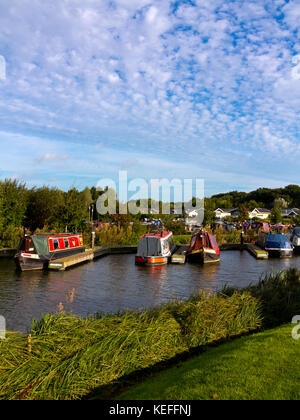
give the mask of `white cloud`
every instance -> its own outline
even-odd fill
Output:
[[[254,156],[257,146],[277,160],[283,152],[288,160],[296,159],[299,141],[300,88],[293,59],[300,52],[298,46],[299,2],[269,1],[197,1],[194,6],[182,1],[176,8],[171,0],[93,0],[53,1],[49,4],[38,0],[11,0],[9,6],[0,3],[0,53],[6,58],[9,70],[5,83],[0,82],[0,123],[3,130],[46,136],[57,146],[63,141],[72,143],[84,142],[92,147],[99,143],[99,137],[106,148],[125,150],[129,154],[137,150],[142,154],[150,149],[169,158],[195,162],[197,156],[208,150],[223,169],[222,156],[218,157],[219,150],[251,151]],[[35,158],[58,153],[55,149],[48,147]],[[60,153],[68,155],[70,161],[77,153],[71,149]],[[233,160],[236,169],[240,168],[238,160]]]

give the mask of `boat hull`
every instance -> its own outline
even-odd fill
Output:
[[[295,246],[294,249],[294,253],[296,254],[300,254],[300,246]]]
[[[213,250],[209,250],[203,249],[201,250],[193,251],[187,255],[187,257],[188,261],[194,263],[207,264],[212,263],[216,263],[220,262],[220,254],[218,254]]]
[[[270,257],[277,258],[292,258],[293,254],[293,249],[287,249],[289,250],[281,249],[271,249],[265,248],[268,253]]]
[[[49,261],[53,261],[62,258],[72,255],[80,253],[85,252],[85,247],[79,247],[72,250],[64,250],[57,252],[53,252],[46,256],[32,255],[24,253],[18,253],[14,259],[16,264],[17,270],[22,271],[43,270],[47,270]]]
[[[163,265],[168,264],[169,257],[157,256],[152,256],[142,257],[136,256],[135,258],[135,262],[137,265],[150,266]]]
[[[21,255],[17,255],[14,259],[15,261],[16,267],[18,271],[23,271],[42,270],[47,269],[48,265],[48,259],[44,259],[38,258],[40,259],[35,259],[30,257],[26,257]]]

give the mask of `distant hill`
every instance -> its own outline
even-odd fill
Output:
[[[212,197],[206,199],[206,207],[208,206],[212,208],[236,208],[242,205],[252,208],[258,207],[271,209],[274,204],[274,200],[279,198],[284,199],[289,207],[300,207],[300,185],[289,185],[283,188],[272,189],[266,188],[260,188],[254,191],[248,193],[235,191],[213,195]]]

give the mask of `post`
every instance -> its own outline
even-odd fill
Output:
[[[242,229],[240,237],[240,249],[243,250],[244,242],[244,232]]]
[[[95,229],[93,225],[92,230],[92,248],[96,247],[95,246],[95,230],[93,229]]]

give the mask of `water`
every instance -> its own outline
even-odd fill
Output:
[[[171,297],[176,298],[187,298],[195,291],[204,289],[219,290],[225,285],[243,287],[256,282],[262,273],[294,267],[300,268],[300,257],[296,256],[292,259],[274,259],[257,261],[246,251],[227,251],[221,253],[221,263],[203,266],[190,264],[182,265],[170,265],[152,268],[136,266],[134,262],[134,255],[116,255],[108,256],[63,272],[50,271],[45,273],[41,271],[20,273],[16,272],[14,262],[9,259],[0,258],[0,314],[6,318],[8,330],[27,331],[32,318],[39,318],[42,313],[56,312],[61,302],[66,311],[84,316],[99,311],[107,312],[153,306],[166,301]],[[74,291],[74,300],[70,299],[70,293]]]

